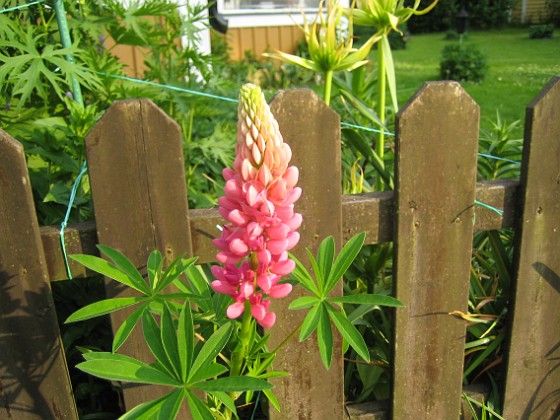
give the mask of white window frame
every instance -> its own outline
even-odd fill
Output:
[[[269,26],[287,26],[302,25],[304,21],[303,13],[306,19],[310,23],[315,17],[319,8],[307,8],[303,9],[299,8],[276,8],[266,9],[262,8],[254,9],[224,9],[224,0],[218,0],[218,11],[228,22],[228,28],[264,27]],[[349,7],[349,0],[338,0],[343,7]]]

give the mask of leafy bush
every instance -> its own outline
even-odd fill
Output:
[[[538,25],[533,25],[529,26],[529,38],[534,39],[551,38],[553,34],[554,27],[553,24],[540,24]]]
[[[477,82],[483,80],[487,71],[486,59],[483,53],[474,45],[453,44],[445,46],[442,52],[442,59],[440,63],[440,74],[443,79],[462,81],[472,81]]]
[[[411,19],[408,23],[409,28],[412,33],[439,32],[455,28],[455,16],[463,5],[469,14],[469,26],[476,29],[493,29],[500,28],[508,24],[510,17],[510,12],[515,0],[439,0],[438,5],[428,14],[419,19]],[[407,3],[413,3],[411,0]]]

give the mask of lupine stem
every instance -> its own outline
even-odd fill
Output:
[[[230,376],[239,376],[242,372],[242,368],[249,344],[250,335],[251,335],[252,322],[251,307],[247,300],[245,303],[245,310],[243,314],[241,330],[239,336],[239,342],[235,351],[233,352],[231,361]]]
[[[330,102],[332,86],[333,72],[332,70],[325,72],[324,98],[324,103],[325,101],[326,105],[330,106]]]

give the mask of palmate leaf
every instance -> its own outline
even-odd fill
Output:
[[[296,265],[294,270],[291,275],[291,277],[298,281],[300,285],[309,291],[317,296],[321,296],[320,295],[319,291],[313,279],[303,265],[297,258],[290,254],[290,258],[294,261]]]
[[[335,260],[331,269],[329,276],[326,281],[325,287],[321,292],[322,297],[326,297],[342,277],[356,257],[360,250],[365,240],[365,233],[361,232],[350,239],[344,246]]]
[[[311,334],[317,327],[320,320],[321,312],[321,307],[322,303],[319,303],[312,308],[307,314],[303,322],[300,330],[299,341],[303,341],[308,338]]]
[[[119,418],[119,420],[123,420],[143,418],[167,420],[176,418],[185,396],[184,390],[180,389],[176,389],[170,393],[154,400],[143,403],[135,407]]]
[[[105,379],[118,381],[160,385],[165,385],[175,387],[180,385],[177,380],[165,372],[126,355],[104,352],[91,352],[83,355],[86,361],[78,364],[76,367],[81,370],[92,375]]]
[[[74,254],[69,257],[78,262],[91,270],[117,281],[146,295],[150,294],[147,284],[142,280],[143,285],[137,283],[129,278],[127,274],[107,261],[102,258],[90,255],[80,254]]]
[[[97,248],[113,262],[114,266],[128,276],[131,284],[133,284],[135,289],[138,290],[147,295],[151,295],[149,288],[141,274],[133,263],[121,252],[111,247],[104,245],[97,245]]]
[[[304,309],[309,308],[319,303],[320,303],[320,299],[314,296],[304,296],[296,299],[290,303],[289,308],[289,309],[294,310]]]
[[[159,293],[169,285],[175,282],[182,273],[190,267],[197,261],[198,257],[194,257],[185,259],[181,256],[174,260],[164,272],[161,280],[154,289],[154,293]]]
[[[196,383],[192,385],[195,388],[208,392],[218,391],[227,392],[237,392],[254,391],[268,389],[270,389],[274,386],[265,380],[248,376],[227,376],[229,377],[218,378],[218,379],[201,382]]]
[[[112,350],[113,352],[117,352],[118,350],[130,335],[145,311],[147,311],[149,306],[148,301],[139,307],[131,314],[125,319],[115,334],[113,339]]]
[[[202,420],[215,420],[212,413],[203,401],[200,400],[195,394],[188,390],[185,391],[189,406],[193,419]]]
[[[52,44],[45,44],[43,39],[45,34],[36,35],[30,25],[26,32],[20,31],[21,42],[14,39],[0,40],[0,48],[7,47],[16,50],[17,54],[7,56],[0,53],[0,85],[8,84],[12,86],[12,95],[20,97],[16,108],[22,108],[34,93],[47,102],[49,98],[49,89],[45,89],[45,80],[59,98],[63,99],[66,92],[74,79],[81,85],[93,90],[101,87],[98,76],[86,71],[82,68],[80,56],[85,52],[78,47],[77,41],[71,48],[57,48]],[[75,62],[68,61],[66,56],[74,56]]]
[[[111,298],[90,304],[78,310],[69,316],[65,322],[65,323],[69,323],[81,321],[107,314],[134,305],[138,303],[147,301],[148,297],[126,297],[122,298]]]
[[[169,375],[174,377],[178,377],[178,373],[175,369],[175,367],[168,357],[165,350],[164,345],[161,339],[161,330],[151,313],[145,311],[142,321],[142,329],[144,337],[152,354],[153,354],[158,362]]]
[[[181,369],[181,379],[184,383],[187,379],[187,375],[188,371],[191,367],[194,349],[194,328],[192,314],[189,301],[186,299],[179,315],[179,320],[177,330],[177,338],[178,352]]]
[[[317,328],[317,342],[321,358],[324,366],[328,369],[332,363],[333,345],[334,345],[331,325],[328,313],[326,307],[329,304],[318,305],[319,309],[319,318]]]
[[[163,307],[163,313],[161,319],[161,330],[160,328],[161,335],[160,337],[167,359],[172,367],[174,372],[177,376],[177,378],[181,379],[182,370],[179,353],[177,335],[172,317],[166,302],[164,300]]]
[[[403,307],[404,305],[398,300],[390,296],[375,294],[352,294],[354,295],[349,295],[337,297],[331,297],[326,300],[334,303],[341,303],[352,304],[378,306]]]
[[[150,254],[148,258],[147,265],[148,278],[151,289],[154,290],[157,286],[157,285],[160,280],[162,275],[163,261],[162,254],[157,250],[153,250]]]
[[[328,312],[329,317],[333,322],[333,323],[342,336],[351,347],[366,361],[370,360],[368,348],[362,336],[353,324],[342,314],[329,304],[326,304],[326,308]]]
[[[321,275],[323,279],[323,283],[328,277],[330,273],[332,266],[334,258],[335,250],[335,244],[334,239],[331,235],[322,241],[319,247],[317,254],[317,259],[320,270]],[[320,284],[319,287],[321,290],[324,284]]]
[[[198,370],[206,366],[222,351],[229,339],[233,330],[233,322],[228,322],[220,327],[218,330],[213,333],[203,346],[193,363],[187,379],[190,382],[193,377],[197,374]]]

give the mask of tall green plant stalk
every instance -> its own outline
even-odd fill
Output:
[[[333,71],[327,71],[325,74],[324,95],[324,101],[326,105],[330,106],[331,93],[332,89]]]
[[[383,127],[385,126],[386,120],[386,114],[385,110],[386,102],[386,65],[382,45],[379,45],[378,52],[378,116],[382,125],[376,145],[376,152],[380,159],[381,168],[384,168],[384,161],[385,135]],[[381,35],[386,39],[387,34]]]
[[[239,342],[237,348],[232,355],[230,371],[230,376],[239,376],[242,372],[243,364],[247,354],[247,350],[250,344],[251,335],[251,331],[254,327],[252,322],[251,307],[247,301],[245,304],[245,310],[243,314],[241,330],[239,336]]]

